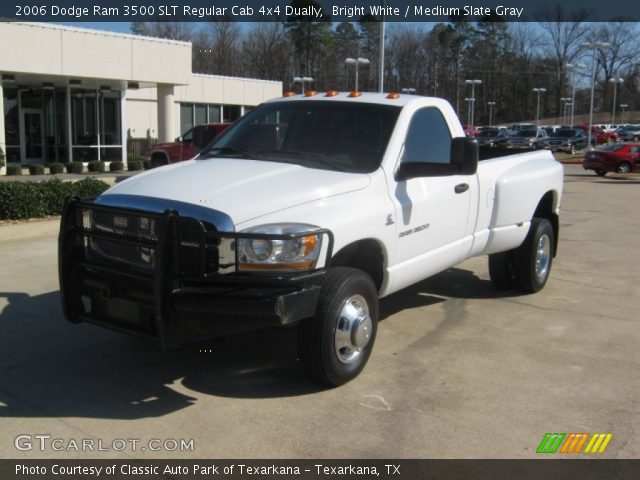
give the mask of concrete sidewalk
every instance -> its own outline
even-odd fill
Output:
[[[25,239],[30,239],[52,235],[57,235],[59,230],[60,216],[51,216],[51,217],[14,221],[0,221],[0,242]]]

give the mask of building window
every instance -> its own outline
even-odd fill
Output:
[[[220,106],[216,105],[208,105],[208,123],[220,123],[221,121],[221,117],[220,113],[221,111]]]
[[[105,161],[122,160],[121,115],[120,91],[102,91],[86,89],[73,89],[71,93],[72,129],[72,161],[84,161],[101,160]]]
[[[43,101],[44,123],[45,161],[50,162],[65,162],[67,158],[66,137],[66,91],[63,89],[47,89],[42,91]]]
[[[78,90],[72,90],[72,136],[73,146],[98,146],[97,125],[97,92],[94,90]]]
[[[207,106],[203,104],[195,104],[194,107],[194,112],[195,116],[194,117],[194,125],[202,125],[207,123]]]
[[[223,108],[224,115],[223,120],[224,123],[231,123],[241,117],[241,112],[242,108],[238,105],[224,105]]]
[[[242,110],[242,106],[238,105],[195,104],[191,103],[180,103],[180,130],[182,135],[195,126],[210,123],[230,123],[241,117]]]
[[[5,137],[6,141],[6,160],[9,162],[20,162],[20,148],[19,125],[18,91],[14,88],[8,88],[4,87],[4,102]]]
[[[184,134],[194,126],[193,109],[193,104],[186,104],[180,103],[180,134]]]

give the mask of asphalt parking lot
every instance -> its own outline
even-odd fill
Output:
[[[638,405],[640,358],[640,258],[638,244],[640,237],[640,178],[600,178],[576,165],[567,165],[559,251],[547,287],[539,294],[524,296],[511,292],[495,292],[489,281],[485,257],[475,258],[382,301],[382,318],[374,351],[365,372],[353,382],[334,390],[322,390],[305,380],[297,358],[294,332],[275,330],[234,336],[162,354],[152,345],[92,326],[67,324],[62,318],[58,292],[55,235],[3,242],[0,236],[0,458],[108,458],[133,457],[222,458],[532,458],[545,432],[611,432],[614,436],[602,458],[638,458],[640,454],[640,412]],[[88,451],[16,450],[13,440],[20,435],[47,434],[65,441],[98,438],[110,447],[115,439],[140,439],[142,446],[151,439],[193,439],[194,451]]]

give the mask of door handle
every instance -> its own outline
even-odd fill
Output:
[[[469,184],[465,183],[461,183],[461,184],[456,185],[454,189],[456,194],[458,194],[466,192],[469,188]]]

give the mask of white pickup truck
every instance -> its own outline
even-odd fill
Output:
[[[187,342],[248,329],[298,326],[301,364],[313,379],[333,387],[357,377],[369,358],[376,335],[379,299],[475,256],[488,254],[490,279],[499,288],[535,292],[545,286],[557,248],[563,170],[549,152],[539,151],[479,160],[478,144],[466,137],[452,107],[442,99],[397,94],[343,93],[331,91],[325,93],[307,92],[266,102],[235,123],[194,159],[145,172],[114,186],[96,199],[68,199],[63,213],[59,242],[59,275],[65,317],[72,322],[88,322],[155,340],[165,349]]]

